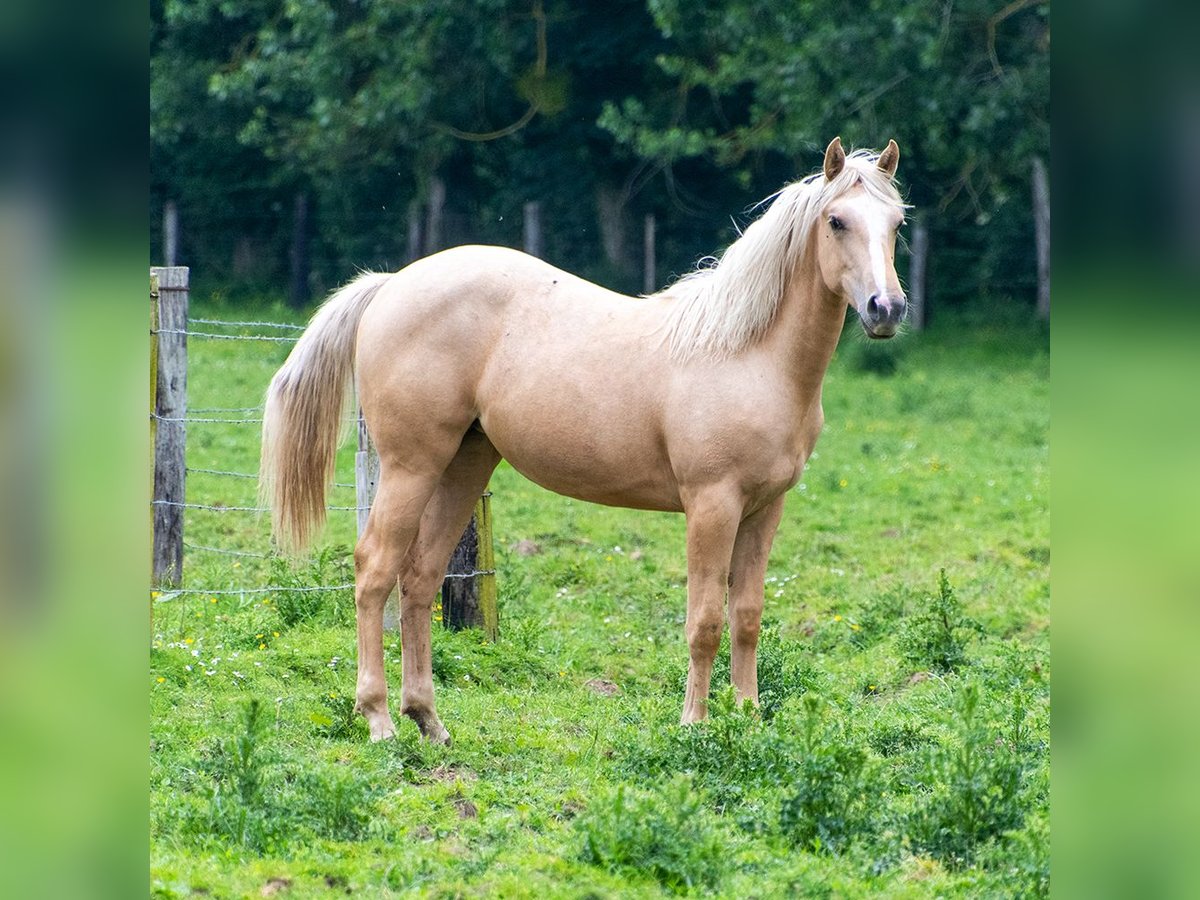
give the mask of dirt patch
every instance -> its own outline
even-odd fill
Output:
[[[621,693],[620,687],[614,682],[604,679],[595,678],[587,681],[585,685],[596,693],[602,696],[613,696]]]
[[[526,557],[538,555],[542,552],[541,546],[532,540],[524,539],[515,544],[512,548],[513,552],[520,556]]]
[[[263,897],[270,897],[287,890],[291,887],[292,883],[291,879],[283,877],[274,877],[269,879],[260,889],[260,895]]]
[[[425,777],[431,781],[441,783],[452,784],[457,781],[470,782],[476,780],[477,776],[471,770],[450,765],[442,764],[424,773]]]
[[[455,798],[453,803],[458,813],[460,819],[474,819],[478,817],[478,810],[474,803],[468,799],[464,798]]]

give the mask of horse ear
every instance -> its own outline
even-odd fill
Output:
[[[831,141],[826,150],[824,161],[824,175],[827,180],[832,180],[841,172],[845,164],[846,156],[839,135]]]
[[[894,140],[889,140],[886,148],[880,155],[877,162],[877,168],[886,173],[889,178],[893,178],[897,170],[899,159],[899,150],[898,146]]]

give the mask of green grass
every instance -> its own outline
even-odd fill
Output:
[[[710,722],[681,729],[685,560],[682,517],[594,507],[549,494],[502,465],[492,481],[502,640],[433,628],[439,710],[455,740],[450,748],[425,746],[405,718],[394,741],[372,746],[353,710],[355,640],[351,592],[163,596],[157,600],[151,666],[151,885],[155,897],[315,896],[336,893],[445,897],[844,896],[1039,896],[1048,889],[1049,593],[1048,353],[1044,336],[1030,329],[959,322],[879,348],[847,335],[825,383],[826,431],[788,506],[770,561],[761,660],[762,711],[737,709],[727,688],[727,649],[718,662]],[[355,514],[333,512],[321,554],[295,571],[274,561],[190,551],[186,584],[207,590],[348,581]],[[255,406],[286,345],[196,340],[191,345],[190,402],[194,408]],[[195,424],[189,432],[189,466],[245,472],[257,470],[256,426]],[[268,549],[266,521],[252,513],[189,511],[187,534],[191,544],[262,553]],[[254,481],[193,473],[187,485],[190,502],[254,505]],[[394,703],[399,688],[399,637],[385,638]],[[340,455],[338,480],[351,482],[353,446]],[[338,488],[330,502],[353,506],[353,489]],[[212,301],[197,313],[238,318]],[[601,694],[594,679],[615,683],[620,693]],[[538,545],[532,556],[514,550],[522,540]]]

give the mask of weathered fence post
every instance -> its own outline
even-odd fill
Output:
[[[643,249],[644,262],[643,279],[643,293],[649,295],[655,291],[656,285],[656,218],[654,213],[647,213],[644,218]]]
[[[541,203],[537,201],[529,201],[524,204],[523,211],[523,239],[524,251],[528,254],[539,258],[543,256],[542,224],[541,219]]]
[[[163,212],[163,256],[166,267],[175,267],[177,262],[179,225],[177,205],[174,200],[168,200],[164,203]]]
[[[1032,164],[1032,193],[1035,229],[1038,280],[1037,315],[1040,320],[1048,321],[1050,317],[1050,214],[1051,216],[1048,176],[1045,164],[1040,157],[1034,156]]]
[[[913,331],[921,331],[925,328],[927,313],[927,283],[926,276],[929,245],[927,220],[923,211],[915,211],[911,217],[913,225],[909,247],[910,256],[908,280],[909,321]]]
[[[379,459],[371,443],[362,414],[362,409],[358,408],[357,422],[358,448],[355,459],[355,473],[357,533],[360,538],[366,527],[370,507],[374,501],[378,485],[380,468]],[[399,606],[399,594],[397,585],[390,593],[384,608],[384,629],[388,631],[398,631],[400,627]]]
[[[185,486],[186,470],[187,344],[186,336],[189,289],[189,267],[157,267],[151,269],[152,312],[152,375],[153,379],[151,419],[153,446],[153,532],[152,587],[179,587],[182,579]]]
[[[485,492],[476,505],[474,514],[451,558],[442,589],[443,625],[451,629],[479,628],[494,642],[498,636],[498,609],[490,502],[490,492]]]

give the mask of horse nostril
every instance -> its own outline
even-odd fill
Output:
[[[869,317],[874,320],[879,318],[880,308],[877,299],[877,295],[873,295],[867,299],[866,310]]]

